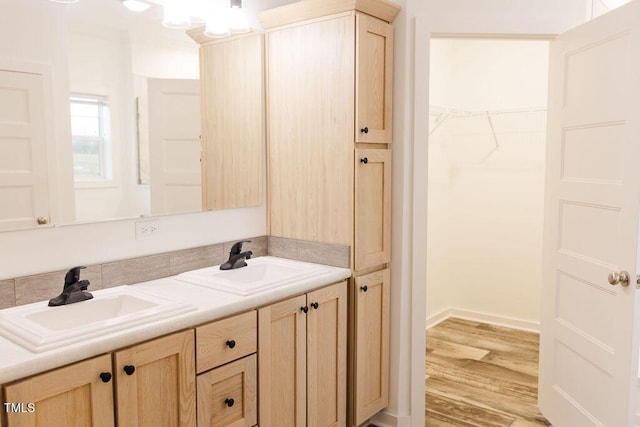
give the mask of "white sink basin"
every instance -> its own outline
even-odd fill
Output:
[[[53,349],[101,335],[122,330],[148,322],[163,319],[195,309],[192,305],[179,303],[149,294],[129,286],[122,286],[93,292],[93,299],[59,307],[49,307],[47,301],[8,309],[0,311],[0,334],[34,353]]]
[[[247,266],[232,270],[223,271],[217,266],[186,272],[175,277],[181,281],[239,295],[246,296],[314,277],[320,277],[328,273],[328,269],[322,265],[266,256],[247,260]]]

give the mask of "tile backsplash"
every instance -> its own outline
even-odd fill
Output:
[[[220,264],[226,260],[234,241],[182,250],[88,266],[81,272],[81,279],[90,281],[90,291],[151,280],[174,275],[187,271]],[[269,255],[348,268],[350,264],[350,246],[329,244],[291,239],[261,236],[262,237],[250,238],[251,242],[243,244],[243,251],[251,250],[254,257]],[[0,309],[46,300],[55,296],[61,292],[67,270],[53,272],[0,281]]]

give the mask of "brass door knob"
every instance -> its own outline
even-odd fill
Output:
[[[629,285],[629,277],[630,277],[629,273],[625,271],[620,271],[622,272],[613,272],[609,273],[608,278],[608,280],[609,284],[614,285],[620,284],[625,287]]]
[[[37,222],[40,225],[45,225],[49,222],[47,217],[41,216],[42,217],[38,217]]]

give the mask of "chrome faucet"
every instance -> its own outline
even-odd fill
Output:
[[[67,272],[62,293],[56,297],[49,300],[48,306],[58,306],[70,304],[94,298],[92,294],[86,291],[90,283],[88,280],[80,280],[80,270],[87,268],[83,266],[79,266],[71,269]]]
[[[229,259],[224,263],[220,266],[220,270],[226,270],[235,269],[247,266],[245,259],[249,259],[253,255],[252,251],[241,252],[243,243],[249,243],[252,241],[239,241],[234,244],[231,249],[229,253]]]

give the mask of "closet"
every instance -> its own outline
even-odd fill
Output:
[[[534,40],[450,39],[439,38],[431,40],[428,212],[427,305],[427,327],[450,315],[454,315],[527,328],[539,323],[542,257],[542,241],[548,64],[548,41]],[[460,280],[453,279],[452,271]]]

